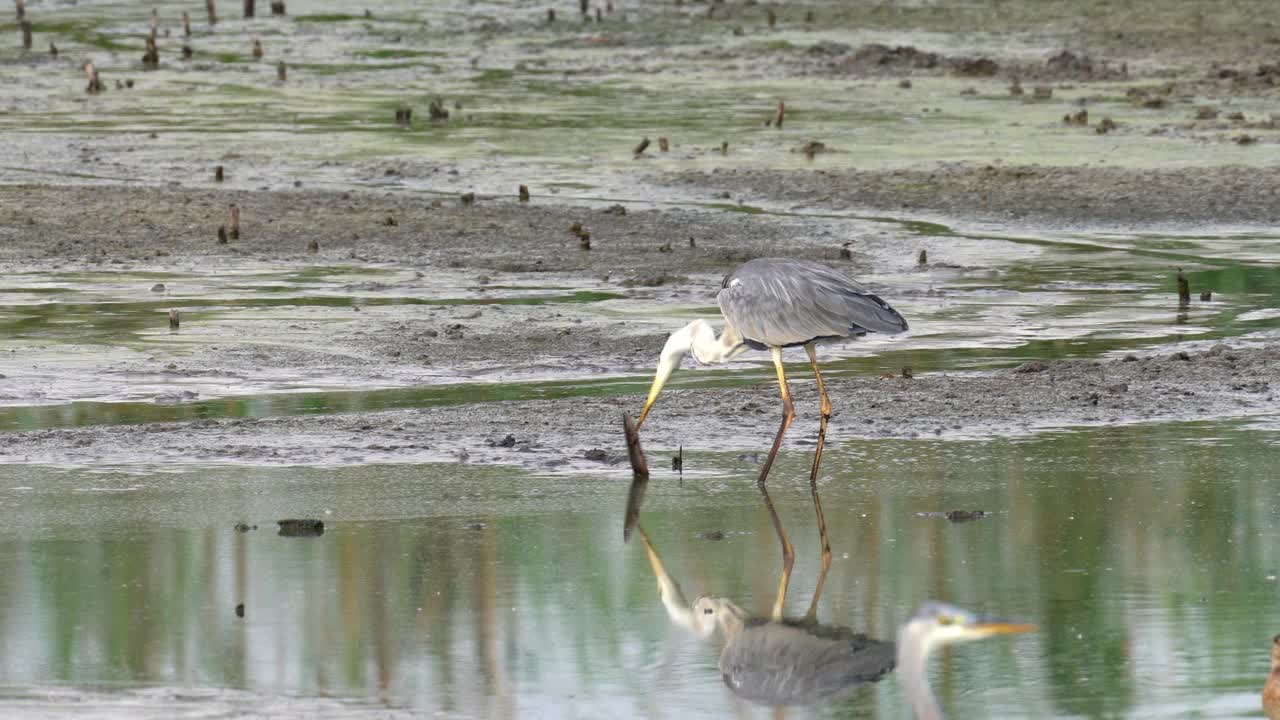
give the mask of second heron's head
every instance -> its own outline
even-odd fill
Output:
[[[685,355],[691,352],[695,337],[701,329],[713,333],[705,321],[699,319],[692,322],[673,333],[667,341],[660,355],[653,381],[642,411],[636,424],[636,430],[640,429],[666,382],[680,365]]]
[[[1017,634],[1035,630],[1034,625],[981,618],[968,611],[948,604],[931,602],[920,607],[900,629],[898,637],[899,655],[905,650],[915,649],[922,657],[937,646],[980,639],[1000,634]]]

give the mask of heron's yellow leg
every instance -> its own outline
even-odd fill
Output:
[[[818,473],[823,451],[826,431],[829,418],[831,414],[831,406],[818,365],[813,343],[808,343],[805,347],[813,368],[821,400],[820,428],[810,478],[810,484],[820,537],[822,556],[821,570],[807,615],[810,619],[815,616],[817,606],[831,562],[831,551],[817,484]]]
[[[758,488],[762,494],[764,501],[781,544],[783,556],[783,570],[771,615],[773,621],[781,621],[783,617],[783,608],[791,574],[794,562],[794,550],[785,532],[780,519],[768,493],[766,485],[759,483]]]
[[[773,360],[776,370],[784,411],[782,421],[771,449],[765,461],[758,479],[758,485],[763,486],[767,479],[768,474],[779,450],[785,434],[794,418],[794,409],[782,362],[781,351],[780,347],[775,346],[771,348]]]
[[[773,361],[776,369],[784,410],[782,421],[772,447],[758,479],[758,487],[763,495],[782,548],[783,556],[783,571],[773,609],[772,618],[781,621],[784,602],[794,561],[794,551],[768,494],[766,488],[767,476],[781,445],[784,436],[794,417],[794,409],[782,362],[781,348],[776,346],[771,348]]]

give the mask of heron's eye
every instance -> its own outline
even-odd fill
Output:
[[[937,622],[941,625],[945,626],[952,625],[955,621],[953,617],[949,615],[941,615],[937,618]]]

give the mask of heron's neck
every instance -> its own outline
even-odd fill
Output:
[[[908,627],[899,634],[897,645],[897,675],[917,720],[946,720],[943,712],[929,685],[927,673],[927,658],[929,649],[924,638],[920,637]]]
[[[691,336],[690,349],[697,361],[703,364],[717,364],[727,362],[748,349],[742,337],[731,324],[727,323],[718,338],[709,323],[702,320],[694,320],[687,328]]]

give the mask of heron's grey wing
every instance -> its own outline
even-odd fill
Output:
[[[822,337],[845,336],[868,331],[895,333],[907,330],[907,323],[900,314],[877,296],[839,271],[816,262],[782,258],[765,258],[746,262],[726,278],[718,297],[722,313],[744,338],[767,345],[791,345]]]
[[[860,685],[877,681],[895,667],[895,643],[874,640],[863,635],[835,638],[816,635],[802,627],[772,622],[748,627],[723,650],[719,664],[724,682],[733,692],[751,701],[774,706],[813,703],[834,697]]]

